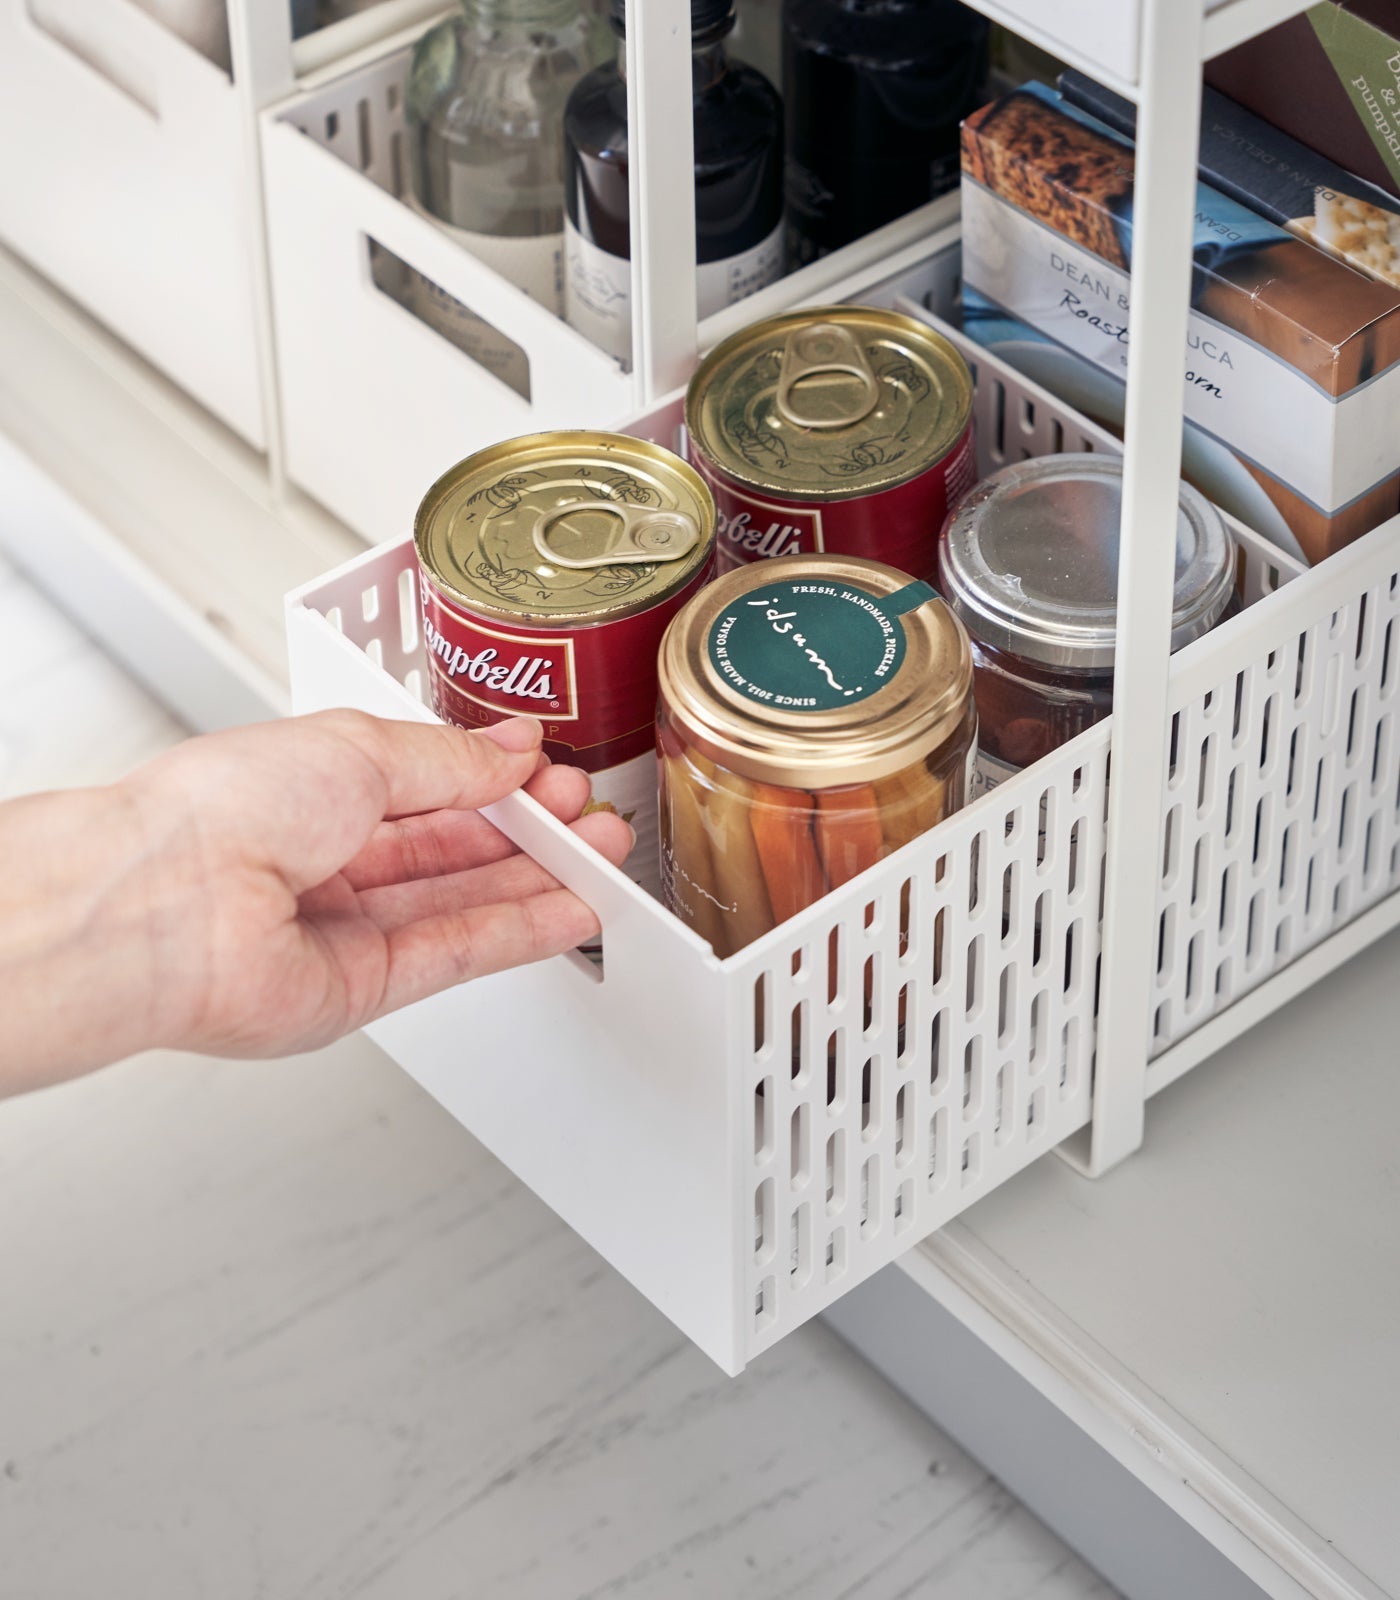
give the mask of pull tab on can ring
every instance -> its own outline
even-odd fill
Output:
[[[784,419],[798,426],[813,429],[833,429],[851,426],[865,418],[876,407],[880,395],[879,384],[860,341],[847,329],[830,321],[795,328],[784,344],[776,397],[777,410]],[[825,373],[841,373],[859,380],[861,391],[846,407],[817,416],[803,410],[796,387],[802,379]]]
[[[538,553],[555,566],[583,571],[618,564],[636,564],[674,561],[688,555],[700,540],[700,530],[694,518],[686,512],[619,504],[589,498],[565,503],[540,514],[533,531],[533,542]],[[564,556],[549,543],[549,534],[558,523],[580,512],[603,513],[616,520],[600,553],[585,557]]]

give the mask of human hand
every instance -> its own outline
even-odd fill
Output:
[[[310,1049],[447,985],[568,950],[598,933],[596,916],[477,812],[520,786],[607,858],[621,864],[632,844],[631,829],[610,811],[581,816],[591,790],[585,773],[546,764],[538,722],[521,717],[478,732],[330,712],[193,739],[106,789],[29,797],[0,808],[0,856],[19,868],[0,884],[0,987],[18,1000],[0,1010],[0,1090],[44,1083],[158,1044],[234,1056],[268,1056]]]

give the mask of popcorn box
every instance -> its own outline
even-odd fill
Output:
[[[1400,508],[1400,433],[1393,421],[1400,398],[1400,292],[1352,270],[1203,183],[1198,189],[1191,310],[1183,363],[1186,417],[1213,445],[1212,498],[1287,551],[1313,563],[1376,525]],[[978,302],[1048,337],[1033,353],[1038,381],[1112,426],[1113,394],[1126,379],[1134,165],[1131,144],[1042,85],[1032,84],[978,110],[963,125],[963,277]],[[1019,367],[1018,351],[1001,349],[1003,357]]]

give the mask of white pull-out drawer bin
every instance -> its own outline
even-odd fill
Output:
[[[494,820],[599,911],[605,929],[603,975],[570,957],[459,988],[374,1025],[375,1039],[727,1371],[747,1361],[1065,1137],[1091,1116],[1110,722],[1098,725],[724,963],[673,917],[523,797],[493,808]],[[1174,657],[1160,884],[1155,1054],[1169,1067],[1172,1046],[1400,884],[1400,733],[1394,716],[1400,661],[1400,522],[1304,573],[1242,529],[1248,609]],[[400,537],[290,598],[292,684],[299,709],[351,705],[386,716],[428,720],[411,542]],[[981,467],[1055,448],[1117,448],[1110,438],[982,351],[974,351]],[[918,309],[956,274],[947,254],[916,265],[869,297]],[[633,432],[675,445],[681,407],[678,397],[633,424]]]

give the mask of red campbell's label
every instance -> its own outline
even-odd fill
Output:
[[[887,488],[822,501],[820,505],[750,494],[698,451],[693,454],[694,464],[712,489],[717,509],[717,565],[722,572],[765,558],[794,554],[835,553],[878,559],[920,578],[929,578],[936,569],[937,542],[946,514],[976,478],[971,421],[950,449],[915,476]]]
[[[746,561],[820,551],[820,529],[818,521],[797,512],[809,525],[805,530],[799,521],[791,520],[785,510],[775,515],[767,507],[746,507],[717,511],[717,538],[723,550]]]
[[[597,774],[651,752],[657,688],[655,663],[661,637],[672,616],[711,575],[708,562],[682,590],[637,613],[589,624],[555,628],[507,627],[466,612],[443,595],[426,573],[421,576],[420,591],[430,693],[434,710],[446,721],[468,728],[484,726],[513,714],[531,714],[542,721],[547,754]]]
[[[579,718],[573,641],[572,637],[512,634],[469,621],[432,603],[424,586],[424,641],[435,671],[461,696],[487,709],[501,713],[528,712],[552,722],[573,722]]]

